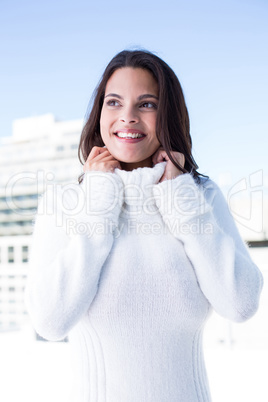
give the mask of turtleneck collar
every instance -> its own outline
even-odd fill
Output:
[[[124,185],[124,200],[123,211],[128,214],[136,213],[140,214],[143,209],[144,212],[144,207],[149,211],[156,209],[155,201],[153,195],[153,188],[159,181],[164,173],[166,162],[161,162],[152,167],[143,167],[135,169],[128,171],[117,169],[113,172],[120,177]]]
[[[165,170],[166,162],[158,163],[151,168],[149,167],[142,167],[134,169],[130,171],[115,169],[114,173],[120,177],[123,182],[125,186],[130,184],[134,184],[143,187],[144,185],[157,184],[162,176]]]

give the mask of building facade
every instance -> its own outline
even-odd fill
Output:
[[[24,304],[24,292],[33,225],[39,197],[45,190],[46,185],[53,183],[63,183],[76,182],[81,170],[81,165],[78,160],[78,145],[83,124],[83,120],[63,121],[57,121],[53,115],[49,114],[41,116],[17,120],[13,123],[13,133],[11,137],[4,138],[0,144],[0,270],[0,332],[20,328],[28,319]]]

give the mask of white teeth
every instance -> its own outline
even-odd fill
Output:
[[[118,137],[123,138],[139,138],[143,136],[142,134],[138,133],[128,133],[118,132],[116,133]]]

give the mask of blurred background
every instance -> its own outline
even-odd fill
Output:
[[[37,337],[30,323],[23,300],[34,217],[39,196],[51,182],[67,183],[76,181],[81,169],[77,156],[78,143],[90,99],[105,67],[112,57],[121,50],[139,48],[150,50],[165,60],[177,74],[182,85],[190,114],[193,154],[199,166],[199,171],[210,176],[222,189],[242,237],[248,244],[253,259],[259,266],[266,280],[268,276],[268,117],[268,4],[266,0],[140,1],[51,1],[42,2],[1,0],[0,8],[0,239],[0,400],[5,402],[26,401],[69,401],[72,377],[68,342],[45,342]],[[204,338],[207,367],[214,402],[268,402],[268,290],[265,282],[259,310],[255,317],[243,324],[233,324],[214,314],[208,324]]]

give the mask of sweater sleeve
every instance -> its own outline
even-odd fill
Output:
[[[123,197],[121,179],[113,173],[87,172],[81,185],[51,186],[40,200],[36,217],[29,263],[30,267],[25,290],[25,302],[33,324],[38,334],[49,340],[59,340],[64,338],[72,328],[88,310],[98,290],[98,283],[102,267],[112,247],[114,238],[113,233],[117,225]]]
[[[197,185],[191,174],[183,174],[172,180],[165,181],[155,186],[154,193],[157,205],[164,221],[174,236],[184,244],[185,251],[194,269],[200,288],[216,312],[230,320],[238,322],[244,321],[249,318],[257,311],[263,283],[262,274],[251,259],[247,248],[240,236],[223,195],[215,183],[208,179],[205,183]]]

